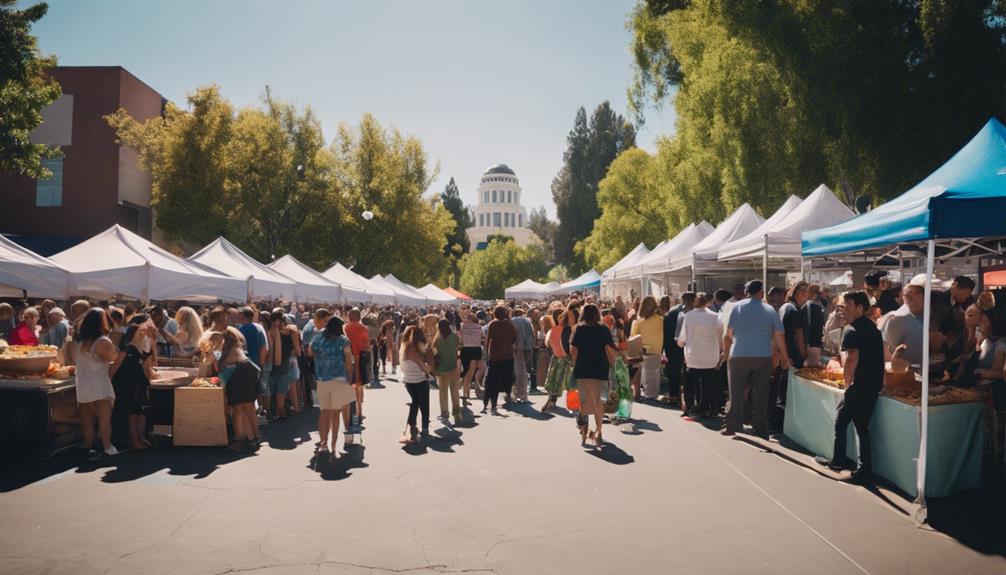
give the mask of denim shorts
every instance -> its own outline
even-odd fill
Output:
[[[289,372],[277,373],[271,371],[269,379],[269,390],[271,395],[286,395],[289,390],[291,380]]]

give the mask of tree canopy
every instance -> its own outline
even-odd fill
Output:
[[[664,217],[664,206],[661,193],[655,187],[655,160],[645,151],[638,148],[632,148],[622,153],[611,165],[607,175],[599,184],[598,202],[602,215],[595,221],[591,235],[577,245],[577,250],[583,253],[587,262],[596,269],[608,269],[641,241],[651,246],[667,238],[667,223]]]
[[[384,127],[371,115],[364,115],[357,126],[341,125],[332,143],[326,146],[320,124],[310,108],[298,109],[274,98],[267,88],[260,105],[236,111],[214,85],[189,95],[187,110],[169,104],[163,116],[140,123],[122,109],[107,118],[122,142],[135,149],[153,181],[153,204],[158,226],[167,240],[199,247],[222,235],[264,263],[288,253],[321,270],[337,260],[363,274],[392,273],[410,283],[425,283],[439,277],[447,267],[444,251],[448,235],[455,229],[454,219],[439,201],[422,197],[433,178],[423,146],[418,139]],[[370,222],[360,216],[365,210],[374,213]]]
[[[546,262],[540,247],[536,245],[521,248],[510,238],[492,238],[485,249],[475,251],[465,257],[460,283],[461,291],[479,299],[495,299],[503,297],[505,289],[527,279],[541,280],[548,270]]]
[[[628,24],[634,33],[635,78],[629,92],[638,111],[646,101],[661,103],[673,95],[677,119],[675,135],[660,145],[658,164],[679,227],[703,217],[714,222],[746,201],[768,213],[790,194],[803,196],[825,181],[849,201],[861,194],[873,196],[876,204],[907,189],[947,159],[990,117],[1006,110],[1006,4],[993,0],[958,2],[935,0],[844,3],[797,0],[772,0],[754,3],[717,0],[647,0],[638,3]]]
[[[552,183],[551,189],[557,212],[558,225],[555,231],[554,244],[555,256],[558,261],[565,264],[574,272],[583,271],[586,267],[583,257],[575,251],[576,243],[590,235],[595,220],[600,214],[597,198],[598,184],[607,172],[608,167],[618,154],[635,145],[635,130],[632,124],[613,111],[609,103],[605,100],[594,110],[588,122],[586,111],[582,106],[576,113],[574,125],[567,138],[567,148],[564,154],[563,165]]]
[[[51,177],[51,172],[43,166],[42,160],[60,156],[59,148],[31,142],[30,135],[43,121],[42,110],[61,96],[61,86],[47,73],[56,66],[56,56],[41,56],[36,37],[30,33],[31,25],[45,16],[48,7],[46,3],[39,3],[20,10],[16,9],[17,0],[0,0],[0,129],[0,170],[39,179]]]

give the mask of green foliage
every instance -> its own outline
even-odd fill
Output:
[[[31,24],[41,19],[47,13],[47,3],[38,3],[22,10],[16,10],[17,0],[0,0],[0,170],[39,179],[51,177],[52,173],[41,164],[43,159],[60,157],[60,148],[30,142],[30,135],[43,121],[42,110],[61,96],[61,89],[58,83],[47,74],[56,65],[56,58],[52,56],[43,57],[39,52],[36,37],[30,34]]]
[[[593,227],[594,220],[600,216],[597,199],[598,182],[606,175],[608,167],[618,154],[635,145],[635,130],[631,123],[612,110],[608,102],[604,101],[596,108],[588,121],[585,109],[581,107],[577,112],[573,127],[567,138],[567,149],[564,154],[563,165],[553,182],[551,189],[557,211],[558,223],[554,239],[555,257],[574,271],[582,271],[587,268],[582,256],[574,251],[576,243],[589,235]]]
[[[554,241],[558,226],[557,222],[549,219],[544,206],[531,209],[528,220],[528,227],[535,235],[540,242],[543,249],[546,260],[551,263],[555,261]]]
[[[107,118],[122,142],[135,149],[153,181],[153,204],[158,226],[168,240],[201,247],[221,234],[264,263],[288,253],[320,270],[337,260],[363,274],[392,273],[407,282],[422,284],[442,276],[448,265],[442,249],[455,224],[449,212],[437,201],[422,197],[432,180],[423,146],[416,138],[383,128],[372,116],[366,114],[355,128],[343,124],[331,146],[326,146],[320,125],[310,108],[301,110],[273,98],[267,88],[261,107],[251,107],[236,112],[215,86],[200,89],[188,97],[189,110],[169,105],[164,116],[139,124],[122,109]],[[360,217],[365,209],[375,213],[372,222]]]
[[[570,280],[571,278],[565,266],[561,264],[557,264],[548,270],[545,280],[549,283],[552,282],[557,282],[562,283]]]
[[[1006,113],[1006,4],[994,0],[842,3],[799,0],[736,2],[725,0],[657,1],[640,1],[629,20],[634,36],[635,77],[629,91],[636,111],[647,101],[662,103],[673,94],[677,120],[675,136],[660,142],[656,159],[656,187],[665,197],[669,232],[703,218],[716,222],[747,200],[764,214],[773,212],[789,193],[804,196],[821,182],[828,183],[848,201],[861,194],[873,195],[876,204],[905,190],[947,159],[991,116]]]
[[[655,185],[655,159],[639,148],[632,148],[622,153],[610,166],[606,177],[599,184],[598,202],[602,215],[595,221],[591,235],[577,245],[577,250],[582,252],[587,262],[596,269],[608,269],[640,242],[652,246],[669,237],[676,229],[669,230],[663,215],[665,205],[665,197]]]
[[[477,299],[495,299],[503,297],[505,289],[529,278],[539,280],[547,273],[547,266],[542,249],[534,244],[525,248],[520,247],[512,240],[492,239],[485,249],[472,252],[465,257],[460,283],[460,290]]]
[[[466,207],[453,177],[451,177],[440,197],[441,201],[452,217],[455,223],[453,231],[449,234],[445,248],[445,255],[459,257],[470,250],[470,241],[466,231],[473,225],[472,216]]]

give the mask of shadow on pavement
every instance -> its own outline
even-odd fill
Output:
[[[318,454],[314,454],[309,463],[309,468],[317,471],[323,480],[330,481],[346,479],[352,475],[351,470],[358,468],[365,468],[370,466],[364,460],[365,447],[359,443],[343,447],[344,451],[336,460],[328,456],[319,457]]]
[[[542,413],[538,407],[530,403],[524,403],[520,404],[511,404],[503,408],[508,411],[517,414],[523,417],[539,421],[546,421],[554,418],[555,416],[549,413]]]
[[[627,465],[635,462],[634,457],[630,455],[613,443],[606,442],[601,449],[591,449],[586,452],[599,459],[615,465]]]
[[[136,480],[166,469],[170,475],[191,476],[195,479],[205,478],[221,466],[255,455],[251,453],[235,453],[220,447],[172,447],[165,449],[154,449],[137,452],[127,452],[106,461],[98,460],[98,469],[88,469],[86,462],[78,468],[77,473],[84,473],[103,468],[109,468],[100,481],[107,483],[116,483]]]
[[[313,408],[287,418],[271,421],[261,432],[270,449],[292,450],[305,443],[312,443],[311,433],[317,430],[319,410]]]

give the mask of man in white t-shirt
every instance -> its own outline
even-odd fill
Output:
[[[682,326],[676,343],[684,349],[685,363],[687,367],[687,376],[698,391],[699,405],[686,405],[681,415],[699,415],[703,417],[715,417],[717,405],[716,395],[719,391],[719,370],[721,358],[721,347],[724,332],[723,325],[716,313],[708,309],[709,298],[706,293],[701,292],[696,295],[693,309],[683,316]]]

